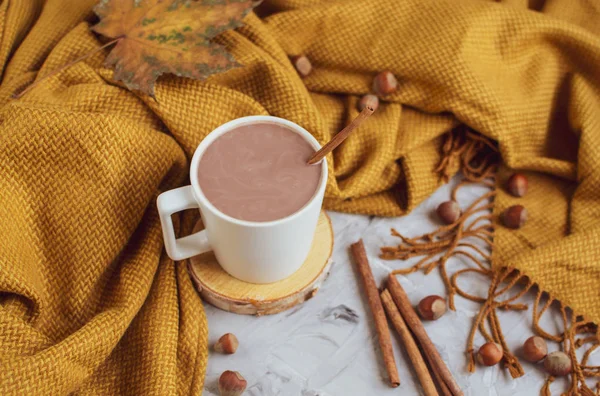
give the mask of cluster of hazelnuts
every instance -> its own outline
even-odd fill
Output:
[[[502,221],[505,226],[512,229],[517,229],[523,226],[527,219],[527,209],[521,205],[514,205],[505,210],[502,215]],[[508,192],[515,197],[522,197],[526,194],[528,187],[528,181],[525,175],[518,173],[514,173],[508,180],[506,186]]]
[[[221,374],[218,383],[219,392],[221,396],[240,396],[246,390],[247,382],[239,372],[227,370]],[[236,336],[232,333],[228,333],[219,338],[219,340],[215,343],[214,348],[215,352],[227,354],[234,354],[239,346],[239,342]]]
[[[357,105],[357,110],[362,111],[367,106],[375,110],[379,107],[379,97],[392,94],[397,91],[398,82],[394,74],[390,71],[383,71],[378,73],[373,80],[372,87],[373,94],[367,94],[361,97]]]
[[[373,94],[367,94],[361,97],[357,105],[357,110],[362,111],[367,105],[374,110],[378,109],[379,101],[379,97],[391,94],[397,90],[398,82],[393,73],[389,71],[381,71],[374,79],[372,85]],[[313,67],[309,59],[304,55],[299,55],[291,58],[291,61],[298,74],[303,78],[308,76],[312,71]]]
[[[527,361],[535,363],[542,361],[545,369],[548,373],[554,376],[563,376],[569,374],[572,369],[571,359],[564,352],[558,351],[548,354],[546,341],[542,338],[538,336],[533,336],[526,340],[523,346],[523,356]],[[446,302],[442,297],[435,295],[431,295],[422,299],[417,306],[417,311],[422,319],[427,320],[438,320],[447,310]],[[499,363],[503,357],[503,351],[502,346],[494,342],[487,342],[480,347],[476,355],[476,359],[478,363],[484,366],[493,366]]]
[[[527,211],[525,207],[521,205],[514,205],[506,209],[501,216],[502,223],[507,227],[513,229],[518,229],[523,226],[527,219]],[[451,200],[444,202],[438,206],[436,211],[441,220],[447,224],[452,224],[458,220],[462,214],[459,206],[457,202]],[[518,173],[514,173],[508,180],[506,184],[506,188],[509,193],[516,197],[522,197],[526,194],[528,187],[528,181],[525,175]]]
[[[572,369],[572,362],[568,355],[563,352],[558,351],[548,354],[545,339],[534,335],[525,341],[523,348],[523,357],[530,362],[539,362],[543,360],[545,371],[554,376],[563,376],[569,374]],[[499,363],[503,357],[503,351],[502,346],[494,342],[487,342],[481,346],[476,355],[478,363],[485,366],[493,366]],[[503,223],[507,228],[516,229],[521,228],[527,219],[527,210],[521,205],[515,205],[506,209],[501,217]],[[458,204],[454,201],[445,201],[437,207],[437,215],[447,224],[453,224],[459,219],[462,213]],[[522,197],[526,194],[528,187],[528,180],[523,174],[515,173],[508,180],[506,184],[507,192],[516,197]],[[428,319],[427,310],[421,314],[421,304],[419,304],[419,312],[424,319]],[[442,297],[430,296],[422,301],[436,297],[443,301]]]
[[[523,356],[528,362],[537,363],[543,361],[543,365],[546,372],[553,376],[565,376],[572,372],[572,364],[571,360],[567,354],[560,351],[556,351],[548,354],[546,341],[542,338],[538,336],[532,336],[526,340],[523,346]],[[493,342],[487,342],[481,346],[476,355],[476,359],[479,364],[486,366],[493,366],[499,363],[503,357],[503,350],[501,345]]]

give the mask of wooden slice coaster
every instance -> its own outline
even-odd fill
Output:
[[[311,250],[308,257],[300,269],[289,277],[281,281],[269,284],[255,284],[244,282],[233,277],[223,270],[216,260],[213,252],[194,257],[188,260],[188,269],[192,279],[203,299],[212,305],[223,310],[239,314],[267,315],[284,311],[313,297],[329,273],[333,246],[333,230],[328,215],[322,210],[318,223]],[[194,232],[203,228],[200,219],[195,227]]]

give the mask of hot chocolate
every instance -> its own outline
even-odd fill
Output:
[[[273,123],[262,122],[240,126],[220,136],[206,149],[199,162],[198,175],[199,186],[205,196],[219,211],[237,219],[258,222],[266,222],[284,218],[298,211],[311,200],[318,187],[323,167],[316,165],[306,165],[307,161],[316,150],[303,137],[287,127]]]

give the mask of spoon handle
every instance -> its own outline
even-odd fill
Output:
[[[326,155],[332,151],[344,141],[354,129],[356,129],[367,117],[371,115],[374,111],[373,107],[369,106],[366,106],[351,123],[338,133],[308,160],[307,164],[311,165],[316,163],[323,159]]]

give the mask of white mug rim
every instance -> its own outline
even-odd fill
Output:
[[[279,117],[262,115],[254,115],[239,118],[226,122],[209,133],[201,142],[196,149],[192,158],[190,169],[190,180],[196,200],[204,207],[223,220],[243,226],[254,227],[267,227],[284,224],[302,215],[307,211],[314,200],[323,195],[326,187],[328,174],[327,162],[324,158],[319,164],[322,168],[321,177],[319,184],[312,197],[297,211],[287,216],[280,219],[264,222],[250,221],[238,219],[228,215],[222,212],[213,205],[206,197],[199,186],[198,177],[198,170],[199,162],[204,152],[217,138],[239,126],[264,122],[270,122],[285,126],[292,130],[300,135],[317,150],[321,148],[320,143],[306,129],[291,121]]]

